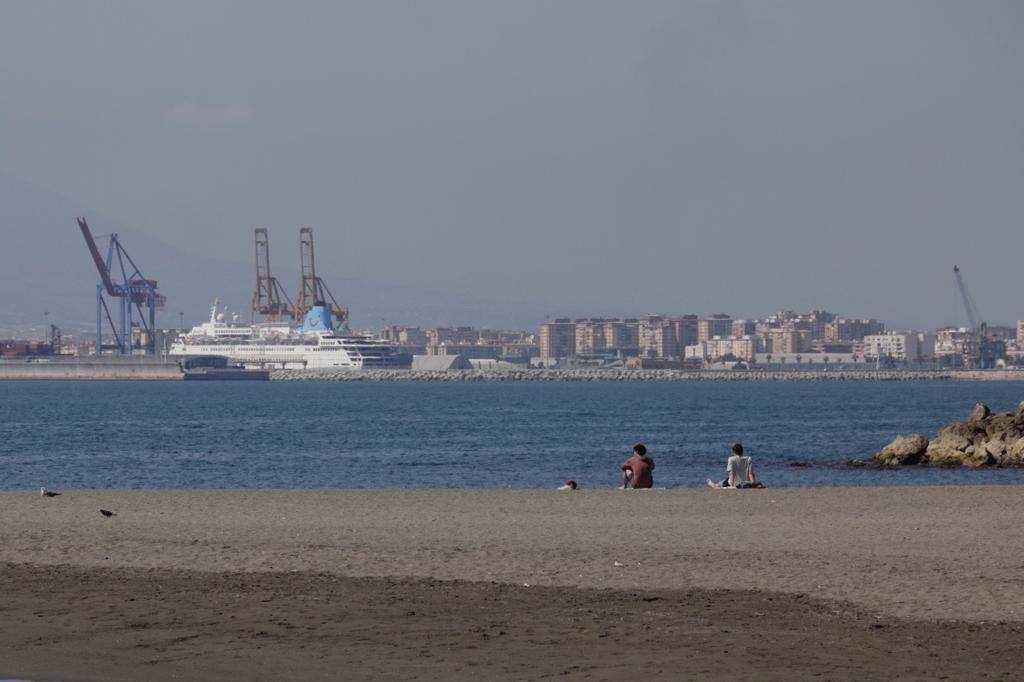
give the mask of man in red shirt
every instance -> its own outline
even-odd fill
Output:
[[[633,455],[621,465],[623,476],[623,490],[631,485],[632,489],[649,488],[653,487],[653,478],[652,473],[655,468],[655,462],[646,453],[646,447],[642,444],[637,444],[633,449]]]

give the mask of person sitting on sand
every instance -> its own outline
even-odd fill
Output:
[[[732,454],[727,461],[727,478],[720,483],[707,479],[707,486],[714,488],[732,488],[736,489],[753,488],[764,488],[763,484],[756,479],[751,457],[745,456],[742,444],[736,442],[732,447]]]
[[[646,447],[642,444],[637,444],[633,449],[633,455],[621,465],[623,476],[623,489],[630,487],[634,489],[649,488],[653,487],[653,477],[652,473],[655,468],[655,461],[646,454]]]

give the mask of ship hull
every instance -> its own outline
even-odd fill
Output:
[[[170,355],[178,357],[211,356],[226,357],[229,362],[249,367],[271,367],[287,369],[338,368],[360,369],[379,368],[399,368],[403,366],[402,357],[393,353],[390,346],[364,345],[360,348],[346,348],[342,343],[313,345],[295,344],[179,344],[171,348]]]

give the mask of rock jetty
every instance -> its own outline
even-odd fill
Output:
[[[695,371],[671,370],[585,369],[439,370],[379,369],[353,370],[347,369],[273,370],[270,379],[276,381],[412,381],[455,382],[481,381],[500,382],[535,381],[820,381],[890,381],[949,380],[954,377],[948,372],[887,370],[831,371]]]
[[[992,413],[988,406],[980,403],[975,406],[967,420],[954,422],[940,429],[935,439],[931,440],[921,434],[899,435],[870,459],[872,463],[884,466],[898,466],[922,464],[977,467],[994,466],[1000,467],[1024,466],[1024,402],[1020,402],[1017,413]]]

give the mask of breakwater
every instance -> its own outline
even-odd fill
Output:
[[[1024,400],[1014,412],[994,413],[985,403],[977,403],[966,421],[956,421],[941,428],[934,440],[917,433],[897,437],[871,458],[871,462],[885,466],[896,466],[922,464],[975,467],[995,466],[1002,467],[1024,467]]]
[[[15,359],[0,360],[0,380],[181,380],[183,375],[178,362],[149,357],[126,357],[110,356],[108,357],[79,359],[75,358]]]
[[[276,370],[271,373],[271,381],[365,381],[370,382],[393,381],[448,382],[593,381],[638,381],[657,382],[680,381],[758,381],[776,382],[805,381],[929,381],[954,379],[956,372],[942,371],[907,371],[885,370],[843,371],[724,371],[570,369],[478,370],[410,370],[388,369],[352,370],[342,369],[309,369],[305,370]]]
[[[1018,369],[1009,369],[1007,370],[958,370],[951,372],[951,378],[959,380],[972,381],[1024,381],[1024,370]]]
[[[602,381],[625,382],[750,382],[921,381],[1024,381],[1024,370],[883,370],[823,371],[777,370],[713,371],[594,369],[448,370],[379,369],[358,370],[324,368],[299,370],[268,370],[272,381],[377,382],[397,381],[418,382],[581,382]],[[184,376],[178,363],[155,358],[110,356],[99,359],[0,359],[0,380],[181,380]]]

